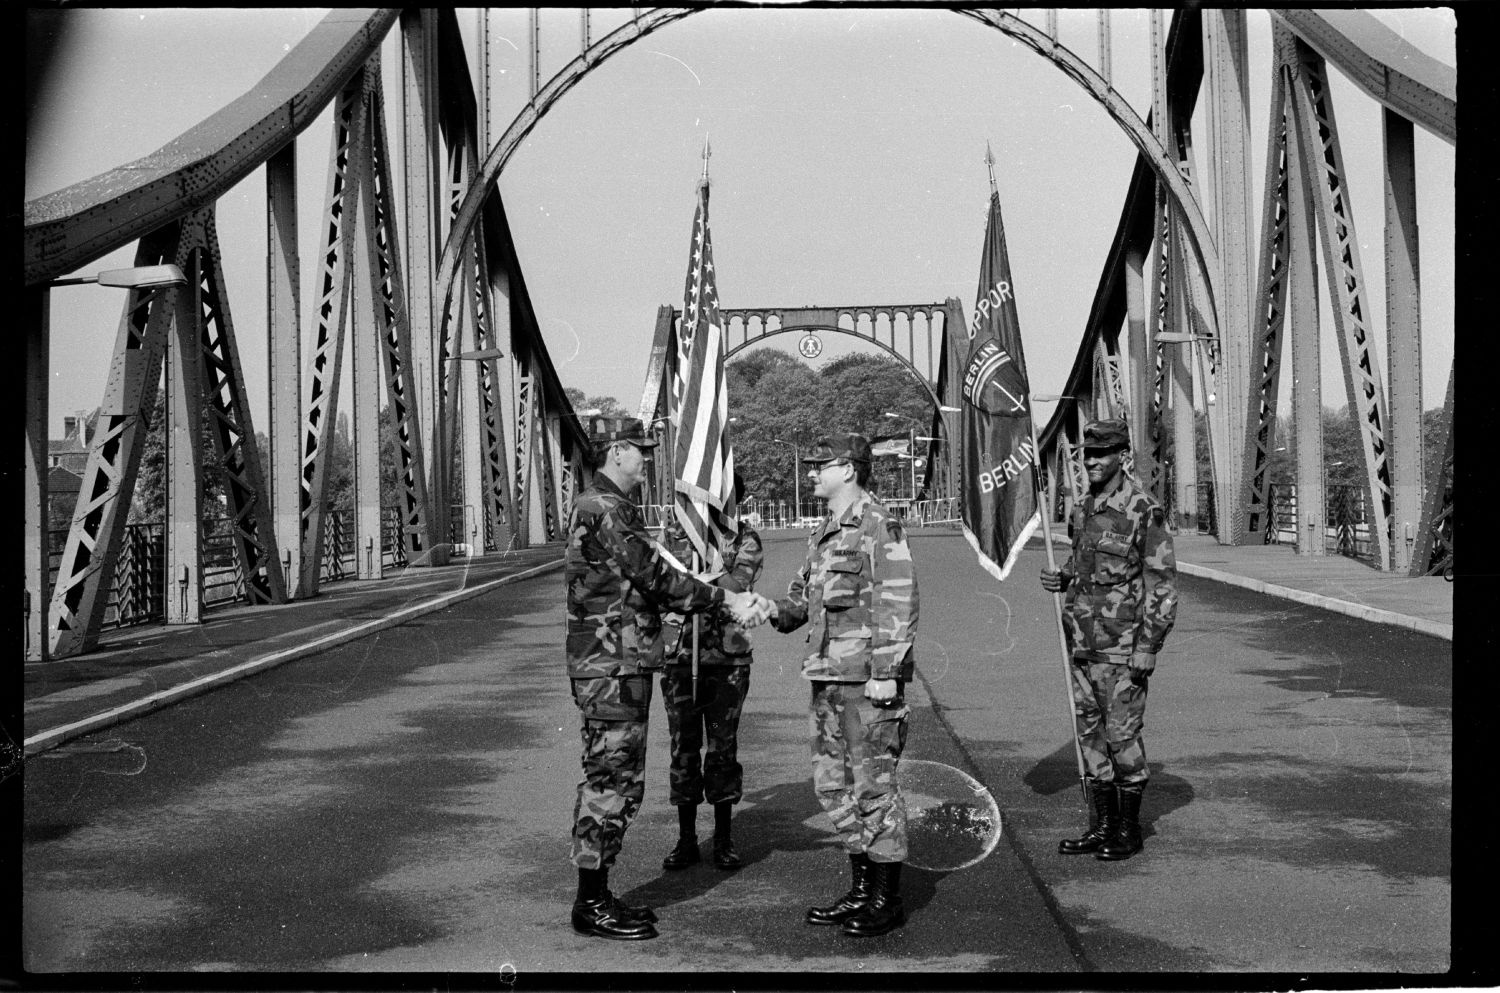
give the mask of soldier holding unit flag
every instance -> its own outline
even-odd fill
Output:
[[[1043,569],[1041,586],[1054,593],[1066,591],[1066,617],[1077,729],[1087,768],[1087,788],[1093,810],[1090,828],[1080,838],[1063,840],[1058,847],[1062,854],[1094,853],[1099,860],[1126,860],[1141,849],[1140,804],[1149,775],[1142,733],[1148,685],[1158,654],[1175,621],[1177,603],[1175,557],[1162,506],[1123,468],[1122,457],[1130,443],[1126,422],[1110,418],[1088,424],[1083,431],[1084,464],[1089,478],[1089,494],[1075,505],[1069,528],[1073,544],[1072,556],[1059,570]]]

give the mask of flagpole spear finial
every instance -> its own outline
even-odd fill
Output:
[[[989,142],[987,139],[985,161],[988,167],[989,175],[989,179],[992,195],[997,195],[998,191],[994,171],[995,159]]]
[[[709,179],[709,162],[711,151],[708,133],[706,133],[703,154],[702,153],[703,161],[702,183],[707,184]]]

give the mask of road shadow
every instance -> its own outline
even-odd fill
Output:
[[[822,852],[823,866],[812,883],[815,894],[826,895],[826,902],[831,902],[850,888],[850,867],[845,851],[829,830],[807,825],[808,819],[825,817],[808,779],[783,782],[744,794],[743,804],[736,806],[732,832],[744,865],[738,870],[726,871],[712,865],[711,827],[705,832],[700,824],[700,847],[703,861],[684,870],[660,869],[660,861],[676,838],[672,833],[660,852],[642,853],[641,857],[657,868],[658,875],[617,895],[628,903],[668,907],[701,897],[732,877],[758,874],[765,871],[764,864],[773,854]],[[939,883],[949,873],[908,866],[902,871],[901,892],[909,914],[924,908],[933,898]],[[799,879],[786,879],[786,890],[791,909],[800,915],[805,908],[807,885],[799,885]],[[824,902],[824,896],[814,896],[815,901]]]
[[[1142,837],[1151,837],[1154,833],[1154,821],[1192,803],[1197,793],[1190,781],[1174,774],[1164,772],[1162,763],[1148,763],[1151,774],[1141,812]],[[1034,793],[1045,796],[1080,790],[1074,747],[1068,743],[1041,759],[1026,772],[1021,781]]]

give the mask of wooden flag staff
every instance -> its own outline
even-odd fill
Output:
[[[1086,808],[1088,803],[1085,765],[1077,728],[1071,673],[1071,660],[1067,645],[1063,616],[1062,597],[1061,592],[1052,592],[1053,598],[1068,706],[1070,728],[1075,750],[1075,756],[1080,785]],[[1040,448],[1036,432],[1034,409],[1028,402],[1028,419],[1034,456],[1033,467],[1033,481],[1037,488],[1039,508],[1044,506],[1042,489],[1040,485]],[[1038,511],[1042,514],[1042,527],[1049,571],[1057,570],[1050,529],[1051,508],[1047,505],[1045,510]],[[1032,394],[1029,400],[1049,402],[1066,399],[1058,395]],[[1076,501],[1076,495],[1071,493],[1071,482],[1067,480],[1071,498]]]

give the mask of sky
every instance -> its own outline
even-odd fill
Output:
[[[1073,362],[1137,153],[1103,109],[1052,64],[999,32],[943,9],[772,9],[709,10],[668,25],[615,55],[563,97],[520,146],[499,180],[525,277],[550,354],[564,385],[639,405],[657,306],[680,305],[704,141],[711,141],[711,222],[721,301],[725,307],[932,303],[954,295],[973,313],[989,189],[984,146],[993,146],[1020,323],[1034,392],[1060,392]],[[46,194],[148,154],[253,86],[321,17],[326,10],[96,8],[48,12],[67,27],[44,82],[29,94],[25,197]],[[1423,407],[1442,405],[1453,354],[1454,149],[1418,127],[1416,146],[1422,257]],[[267,429],[264,174],[259,169],[220,201],[218,218],[230,305],[255,427]],[[120,291],[86,286],[53,291],[50,432],[60,438],[63,418],[101,402],[121,305]],[[1379,356],[1384,360],[1383,213],[1380,106],[1330,69]],[[304,363],[312,348],[315,269],[331,127],[326,111],[298,140]],[[497,136],[526,99],[525,11],[492,11],[494,128]],[[1265,11],[1249,10],[1253,231],[1258,239],[1270,88],[1270,18]],[[1144,117],[1149,101],[1149,14],[1139,9],[1111,12],[1113,85]],[[1454,61],[1453,12],[1439,8],[1376,12],[1422,50],[1451,65]],[[577,52],[579,30],[576,8],[541,11],[543,82]],[[1323,403],[1341,407],[1346,391],[1323,284]],[[1060,41],[1096,63],[1093,11],[1061,10]],[[387,125],[394,141],[400,117],[395,32],[384,44]],[[820,364],[867,346],[841,335],[826,335]],[[595,10],[591,34],[599,39],[629,14],[624,8]],[[85,266],[80,273],[131,265],[132,247]],[[1193,128],[1201,163],[1208,134],[1200,111]],[[794,352],[796,336],[783,334],[765,346]],[[458,21],[472,39],[474,12],[460,8]]]

